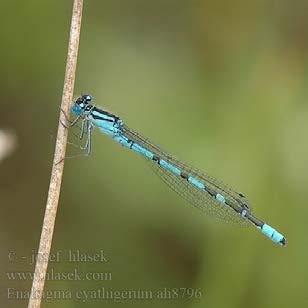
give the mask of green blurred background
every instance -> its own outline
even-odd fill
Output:
[[[63,276],[47,280],[45,291],[49,291],[43,307],[211,307],[303,307],[308,305],[308,241],[307,236],[308,132],[308,1],[279,0],[226,1],[134,0],[85,1],[75,94],[89,93],[94,96],[96,104],[121,116],[129,126],[146,136],[177,157],[207,171],[247,195],[257,216],[265,220],[286,235],[289,244],[285,249],[274,244],[255,229],[229,226],[207,217],[189,205],[164,185],[137,154],[124,149],[96,131],[91,157],[66,160],[63,183],[52,248],[59,257],[49,264],[49,271]],[[0,38],[0,83],[1,97],[0,130],[6,129],[16,134],[17,147],[11,155],[0,161],[1,244],[0,307],[27,307],[26,296],[31,287],[29,273],[33,272],[31,256],[38,246],[52,162],[63,83],[72,1],[11,1],[1,1]],[[103,251],[103,261],[69,262],[68,255],[77,251],[90,257]],[[153,298],[125,299],[124,291],[153,291]],[[172,298],[157,298],[156,291],[169,290]],[[68,272],[81,274],[83,279],[68,279]],[[105,292],[105,298],[93,299],[99,291]],[[69,146],[68,155],[76,154],[76,148]],[[108,292],[118,299],[106,299]],[[71,132],[70,142],[78,142]]]

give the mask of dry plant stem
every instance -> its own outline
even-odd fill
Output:
[[[55,151],[46,207],[42,230],[39,247],[35,270],[28,308],[35,308],[40,307],[45,280],[53,234],[56,215],[60,191],[64,164],[64,160],[68,134],[68,130],[59,122],[56,143]],[[61,109],[68,115],[73,95],[78,49],[82,14],[83,0],[74,0],[69,42],[66,68],[63,93],[62,98]],[[64,115],[60,111],[60,120],[65,123]]]

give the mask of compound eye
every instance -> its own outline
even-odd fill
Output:
[[[86,101],[90,102],[92,100],[92,96],[90,95],[86,95],[85,97]]]

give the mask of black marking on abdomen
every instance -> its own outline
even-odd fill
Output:
[[[231,208],[236,212],[239,214],[243,213],[242,212],[242,208],[239,208],[233,205],[226,200],[225,204],[229,206]]]
[[[154,154],[152,160],[158,163],[159,164],[160,164],[160,160],[159,156],[155,155]]]
[[[134,142],[132,140],[128,139],[127,142],[130,143],[129,149],[130,148],[131,150],[134,144]]]
[[[180,172],[182,173],[180,175],[183,179],[188,180],[189,176],[190,175],[184,172]]]
[[[213,197],[216,197],[216,192],[210,190],[205,187],[205,189],[204,190]]]
[[[250,220],[252,223],[258,227],[262,228],[262,227],[264,224],[264,222],[263,222],[252,215],[248,212],[246,216],[246,218]]]

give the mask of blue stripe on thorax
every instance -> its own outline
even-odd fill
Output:
[[[119,128],[116,126],[114,126],[115,122],[113,121],[112,123],[110,120],[111,118],[107,116],[105,120],[100,118],[96,118],[96,119],[91,115],[88,116],[92,124],[97,127],[104,133],[112,137],[115,135],[118,135],[120,132]],[[99,115],[102,116],[102,114]]]
[[[118,117],[114,115],[110,114],[106,112],[104,112],[96,108],[94,108],[91,112],[93,119],[97,118],[101,118],[99,119],[112,122],[115,122]]]

